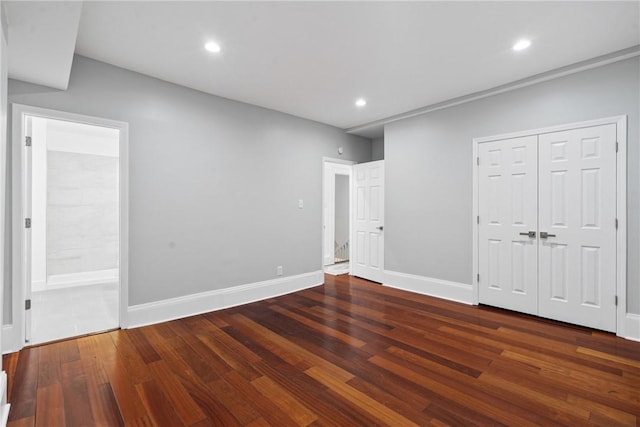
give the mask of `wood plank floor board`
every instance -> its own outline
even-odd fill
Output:
[[[93,417],[86,378],[81,360],[75,360],[61,364],[61,388],[63,400],[64,416],[67,425],[94,425],[95,421]],[[36,414],[36,421],[39,422]]]
[[[133,335],[123,334],[118,334],[113,336],[113,340],[126,370],[129,374],[133,383],[137,384],[149,381],[152,379],[147,366],[147,362],[143,357],[139,350],[139,346],[135,345]],[[140,338],[140,334],[136,334],[136,338]]]
[[[492,334],[488,334],[475,330],[467,329],[463,327],[441,327],[441,331],[461,338],[465,338],[471,342],[477,342],[487,344],[499,348],[517,351],[521,350],[550,355],[560,360],[570,360],[577,364],[587,366],[599,371],[618,375],[622,375],[625,367],[621,364],[616,364],[606,363],[594,357],[584,357],[575,351],[565,352],[552,349],[548,349],[543,346],[531,343],[524,338],[516,339],[504,335],[499,337],[497,333]]]
[[[640,343],[623,340],[612,334],[485,306],[471,306],[384,287],[353,276],[326,276],[324,285],[246,305],[136,329],[116,331],[33,347],[3,357],[8,376],[9,426],[278,426],[512,426],[637,426],[640,419]]]
[[[37,383],[39,388],[61,383],[61,365],[59,352],[57,346],[44,346],[39,348],[38,375]]]
[[[38,357],[40,348],[28,348],[19,353],[21,357],[17,361],[13,381],[8,381],[14,385],[11,388],[12,394],[8,396],[8,401],[12,404],[11,409],[10,416],[16,419],[36,417],[37,384],[39,369]],[[15,381],[16,377],[20,381]]]
[[[97,426],[123,426],[125,425],[118,407],[116,399],[110,384],[108,382],[103,384],[94,385],[89,387],[89,395],[92,408],[93,417]]]
[[[180,377],[175,375],[171,369],[163,359],[149,364],[149,369],[153,378],[157,379],[157,384],[173,405],[176,412],[185,425],[191,425],[206,418],[199,406],[195,404],[181,382]]]
[[[239,355],[229,348],[223,343],[219,341],[211,335],[202,335],[198,334],[197,338],[208,347],[228,366],[234,371],[238,372],[250,381],[259,377],[260,375],[252,365],[261,360],[255,353],[252,353],[251,361],[237,356]]]
[[[338,425],[342,426],[357,425],[354,421],[358,419],[359,414],[355,413],[340,400],[328,395],[326,386],[320,383],[307,375],[302,371],[288,364],[273,365],[262,361],[255,364],[256,368],[262,373],[275,381],[292,394],[298,397],[307,407],[311,407],[315,409],[319,416],[318,423],[324,425]]]
[[[185,425],[180,419],[173,406],[166,396],[158,386],[154,379],[145,382],[136,384],[135,387],[149,416],[156,425],[181,426]]]
[[[35,426],[52,427],[61,427],[66,426],[64,404],[64,400],[62,390],[62,386],[59,382],[38,388],[37,393],[37,400],[43,404],[37,405],[35,421]]]
[[[141,425],[149,420],[133,382],[126,369],[124,362],[117,352],[117,349],[111,337],[113,334],[118,335],[118,333],[113,332],[108,334],[103,334],[94,336],[100,352],[102,365],[114,395],[120,414],[126,425]]]
[[[235,416],[228,409],[223,400],[218,397],[220,393],[215,387],[209,385],[214,384],[221,379],[219,378],[207,384],[194,381],[189,381],[181,380],[184,386],[194,403],[200,407],[207,417],[214,425],[227,426],[237,426],[241,425]]]
[[[213,391],[222,404],[237,421],[241,425],[250,424],[261,417],[258,411],[248,402],[244,398],[235,388],[230,385],[226,379],[220,379],[208,384],[209,388]]]
[[[473,387],[476,379],[455,371],[450,371],[444,372],[436,365],[432,362],[411,353],[395,349],[389,349],[388,353],[382,353],[378,356],[386,359],[398,365],[403,365],[410,368],[413,373],[423,377],[427,377],[436,381],[441,385],[459,391],[463,392]],[[534,407],[534,401],[521,399],[524,396],[519,396],[496,387],[485,385],[482,389],[482,393],[474,396],[481,401],[485,401],[492,406],[501,407],[508,403],[513,409],[520,408],[519,412],[523,413],[527,413],[527,408]],[[534,414],[528,413],[526,417],[537,423],[549,424],[550,420],[542,418],[539,414]],[[549,395],[554,399],[566,398],[566,393],[560,392],[554,393],[554,390],[549,390]],[[546,418],[555,419],[547,415]]]

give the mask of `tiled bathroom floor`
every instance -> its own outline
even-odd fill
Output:
[[[94,285],[82,286],[42,291],[32,293],[32,338],[29,344],[37,344],[60,339],[117,328],[119,324],[118,303],[118,282]]]

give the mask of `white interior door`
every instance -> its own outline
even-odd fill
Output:
[[[479,302],[532,314],[537,314],[537,136],[529,136],[483,143],[479,148]]]
[[[353,185],[353,211],[351,255],[351,274],[363,278],[380,283],[384,281],[384,164],[384,160],[354,165],[352,177]]]
[[[541,233],[539,248],[540,269],[539,284],[539,315],[546,317],[609,331],[616,331],[616,309],[615,305],[616,271],[616,124],[605,125],[539,135],[539,182],[540,186],[539,207],[539,229]]]

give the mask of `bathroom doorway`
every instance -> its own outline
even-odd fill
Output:
[[[21,151],[22,211],[24,217],[22,242],[13,242],[21,246],[24,304],[24,343],[31,345],[116,329],[121,326],[122,275],[123,248],[122,235],[123,204],[122,167],[121,151],[126,139],[126,124],[107,121],[105,126],[101,124],[102,119],[74,120],[75,116],[38,109],[24,106],[24,111],[19,110],[24,144]]]

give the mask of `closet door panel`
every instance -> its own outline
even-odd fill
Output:
[[[533,136],[482,143],[479,147],[479,275],[479,302],[531,314],[537,314],[537,257],[536,236],[528,233],[537,229],[537,136]]]
[[[615,291],[616,287],[616,232],[615,228],[616,208],[616,127],[614,124],[539,135],[539,276],[539,302],[538,313],[541,316],[609,331],[616,331]]]

